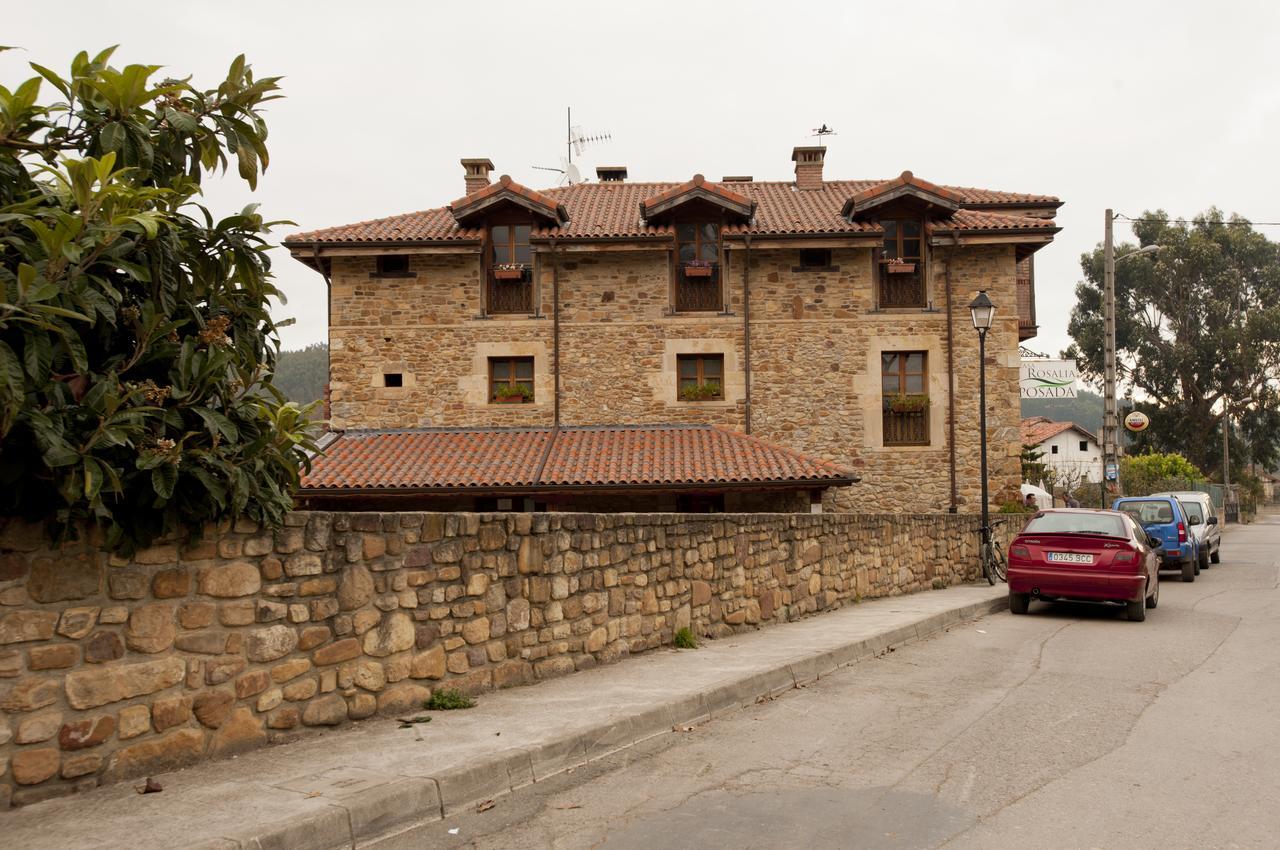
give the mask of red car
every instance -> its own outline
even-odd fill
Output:
[[[1129,515],[1118,511],[1083,509],[1055,509],[1039,511],[1010,545],[1008,554],[1009,609],[1016,614],[1027,614],[1031,599],[1064,599],[1123,603],[1129,620],[1144,621],[1146,608],[1157,608],[1159,594],[1159,542],[1149,537]]]

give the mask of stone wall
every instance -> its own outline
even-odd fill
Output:
[[[875,269],[870,248],[835,248],[828,269],[801,269],[798,249],[754,249],[750,252],[752,421],[755,436],[856,468],[864,483],[831,493],[826,508],[843,511],[946,511],[950,500],[946,293],[950,280],[956,378],[956,443],[959,505],[970,512],[978,503],[978,343],[967,308],[977,289],[986,289],[1000,308],[989,338],[987,371],[993,504],[1017,498],[1020,475],[1017,296],[1014,246],[1006,243],[933,248],[928,266],[929,309],[876,310]],[[538,315],[482,317],[478,256],[413,254],[410,278],[370,278],[374,257],[334,257],[331,371],[334,428],[390,428],[552,425],[554,404],[551,257],[539,253],[537,263]],[[730,313],[670,315],[670,260],[664,250],[566,251],[560,256],[562,425],[701,423],[746,428],[746,351],[743,324],[744,250],[728,250],[724,275]],[[884,447],[881,431],[881,352],[927,350],[931,429],[928,446]],[[725,364],[724,401],[688,402],[677,398],[676,355],[683,353],[721,353]],[[533,404],[491,404],[488,397],[487,361],[490,356],[533,356],[535,371]],[[380,387],[383,371],[402,373],[404,387]]]
[[[785,621],[870,598],[945,586],[975,577],[976,519],[963,515],[314,513],[293,513],[274,534],[243,522],[208,534],[200,543],[158,545],[127,559],[105,555],[88,542],[49,549],[38,527],[0,523],[0,807],[30,802],[289,739],[308,727],[332,726],[374,715],[416,711],[438,686],[477,692],[569,673],[671,643],[680,626],[709,637]]]

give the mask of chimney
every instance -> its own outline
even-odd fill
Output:
[[[494,167],[492,161],[486,158],[465,158],[460,161],[464,168],[466,189],[465,194],[469,195],[478,190],[490,185],[490,173]]]
[[[796,187],[800,190],[813,190],[822,188],[823,182],[823,167],[826,150],[825,146],[798,146],[793,149],[792,159],[795,163]]]
[[[627,166],[598,166],[596,169],[597,176],[600,182],[624,182],[628,175]]]
[[[726,183],[748,183],[753,182],[753,177],[749,175],[727,175],[722,178],[721,182]]]

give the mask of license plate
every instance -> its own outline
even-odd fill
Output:
[[[1053,562],[1057,562],[1083,564],[1093,564],[1093,556],[1088,554],[1053,552],[1047,553],[1047,560]]]

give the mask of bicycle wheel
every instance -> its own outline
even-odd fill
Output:
[[[983,576],[987,579],[990,585],[994,585],[996,582],[993,565],[993,547],[988,543],[982,543],[980,549],[980,559],[982,572]]]
[[[992,571],[1000,582],[1007,582],[1007,561],[1003,549],[997,546],[992,546]]]

